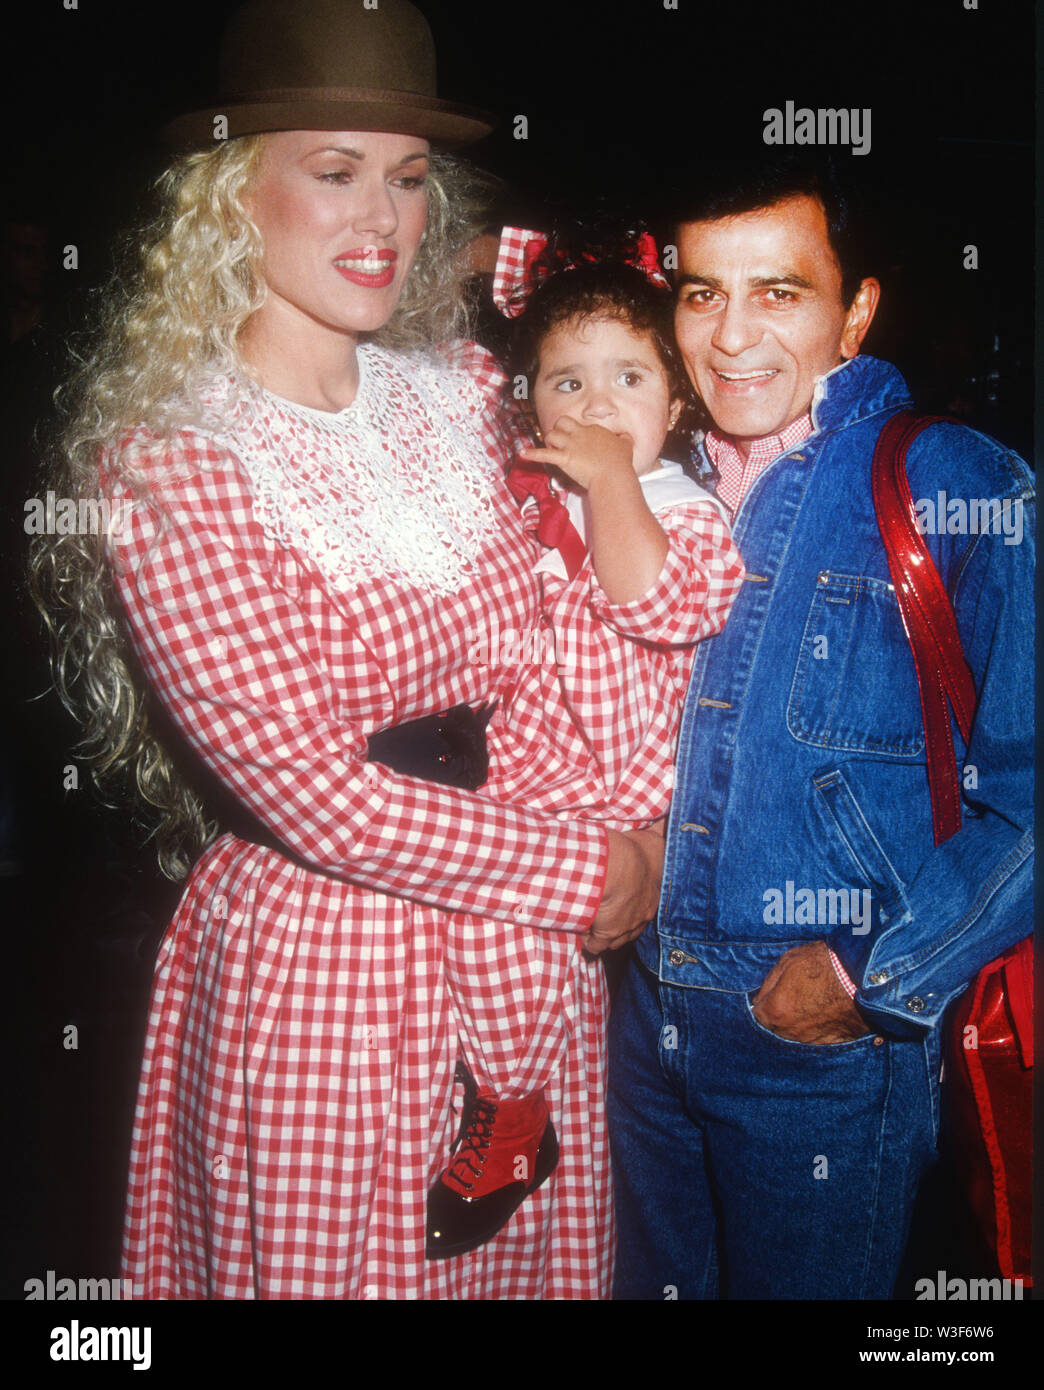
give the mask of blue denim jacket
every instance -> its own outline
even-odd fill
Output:
[[[771,463],[752,486],[734,518],[734,534],[749,574],[724,630],[698,649],[680,733],[677,782],[668,830],[664,883],[658,919],[638,941],[639,958],[667,984],[754,991],[784,949],[816,938],[829,941],[858,987],[857,1002],[882,1031],[911,1037],[938,1023],[945,1007],[980,969],[1032,928],[1033,486],[1025,464],[997,442],[960,425],[940,424],[925,430],[909,449],[908,474],[927,543],[952,600],[979,699],[969,747],[953,731],[963,784],[962,830],[935,848],[917,681],[872,504],[870,474],[874,444],[887,417],[911,402],[901,376],[887,363],[863,355],[830,372],[816,385],[812,436]],[[961,506],[975,498],[995,504],[990,512]]]

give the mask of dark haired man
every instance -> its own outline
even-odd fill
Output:
[[[963,770],[963,828],[935,847],[918,685],[874,512],[869,469],[883,423],[910,400],[895,369],[858,352],[880,298],[877,280],[850,272],[845,209],[826,184],[787,176],[699,211],[678,226],[676,337],[689,374],[713,419],[702,461],[730,512],[748,578],[723,633],[701,646],[682,724],[659,919],[640,939],[612,1019],[610,1108],[621,1237],[618,1298],[887,1298],[892,1294],[919,1180],[935,1154],[943,1010],[983,965],[1026,934],[1031,920],[1032,488],[1026,466],[998,443],[957,424],[937,423],[916,438],[907,459],[913,499],[992,499],[996,528],[950,533],[942,513],[925,538],[951,599],[978,697],[971,741],[956,743]]]

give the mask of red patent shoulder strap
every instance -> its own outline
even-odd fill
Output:
[[[966,745],[969,741],[976,699],[973,679],[963,653],[953,608],[918,526],[906,471],[906,456],[910,443],[924,428],[945,418],[903,411],[889,419],[878,440],[872,464],[872,486],[875,510],[896,594],[916,668],[925,731],[927,764],[936,844],[954,835],[961,825],[960,785],[955,758],[949,710],[950,705]]]

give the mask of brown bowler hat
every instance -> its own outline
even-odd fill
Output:
[[[408,0],[377,0],[371,9],[363,0],[249,0],[230,18],[223,37],[219,65],[221,103],[175,118],[162,132],[169,145],[179,149],[207,147],[217,139],[280,130],[362,130],[421,136],[450,145],[472,142],[488,134],[494,125],[487,113],[437,99],[434,43],[426,19]],[[216,136],[215,119],[224,115],[228,128]]]

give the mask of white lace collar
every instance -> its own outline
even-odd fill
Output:
[[[368,580],[385,579],[444,594],[458,591],[496,525],[492,503],[499,469],[486,450],[479,413],[482,402],[478,388],[467,375],[426,358],[406,356],[367,344],[358,349],[360,380],[355,401],[341,412],[327,412],[284,400],[240,376],[215,378],[208,402],[226,423],[207,432],[240,459],[255,488],[255,515],[269,537],[308,555],[333,588],[342,591]]]

